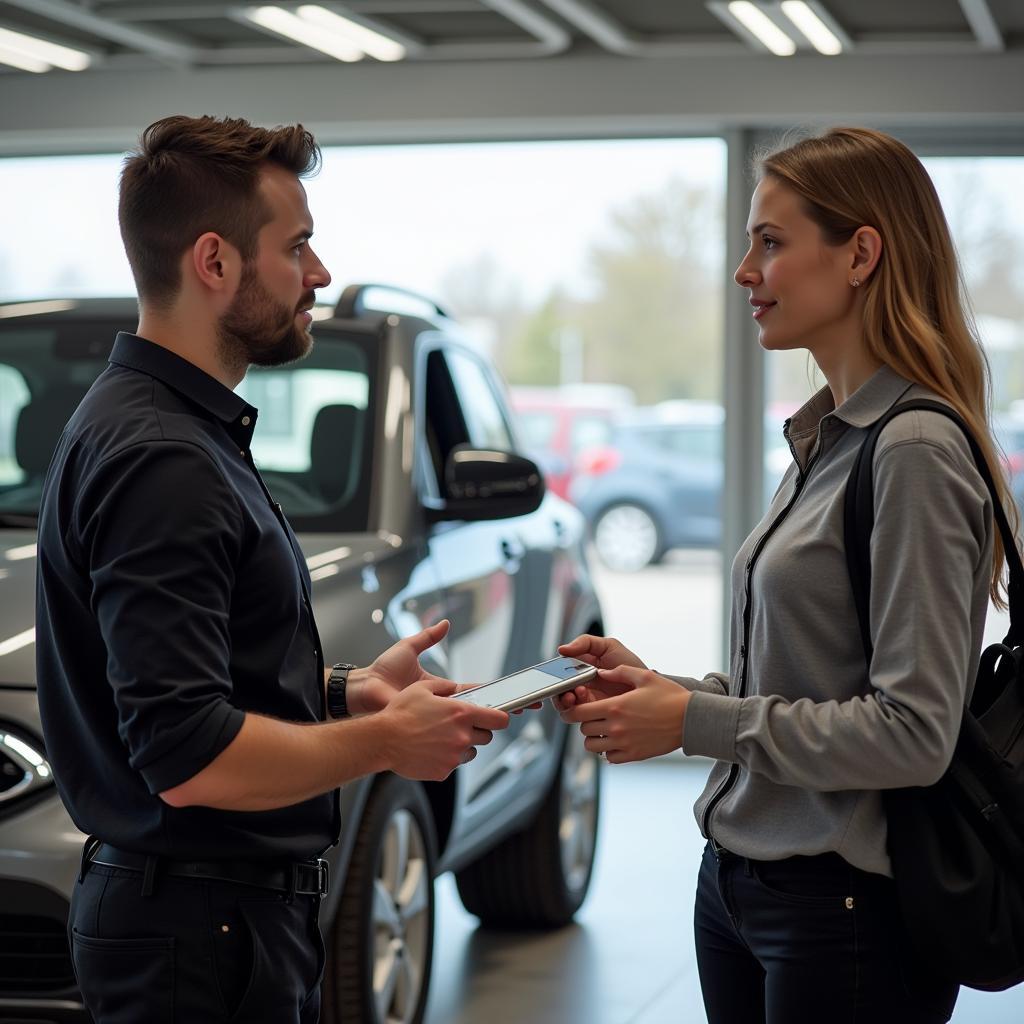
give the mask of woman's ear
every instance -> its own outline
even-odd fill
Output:
[[[850,271],[851,285],[857,286],[867,281],[875,269],[882,254],[882,242],[880,234],[875,228],[868,226],[861,226],[854,234],[851,240],[852,247]]]

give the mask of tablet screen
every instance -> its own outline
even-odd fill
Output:
[[[587,664],[570,658],[559,658],[530,668],[458,695],[461,699],[484,706],[499,706],[550,686],[555,679],[570,679],[591,668]]]

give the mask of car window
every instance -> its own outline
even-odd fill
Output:
[[[519,437],[527,448],[545,449],[551,445],[555,437],[558,426],[558,418],[554,413],[540,410],[516,410],[515,415]]]
[[[481,363],[473,357],[457,350],[448,350],[446,357],[459,398],[469,435],[469,441],[476,447],[510,451],[514,446],[504,414],[491,382]]]
[[[252,446],[253,458],[275,500],[279,501],[296,530],[365,530],[373,444],[370,404],[372,392],[370,364],[365,350],[356,341],[320,332],[311,354],[299,362],[271,368],[252,367],[236,391],[259,410]]]
[[[607,444],[613,432],[613,426],[609,417],[588,415],[578,415],[572,421],[570,431],[570,448],[573,453],[578,453],[586,448],[601,446]]]
[[[643,444],[657,449],[668,454],[704,462],[717,461],[721,460],[721,427],[717,425],[676,425],[671,427],[655,426],[636,428],[631,434]]]
[[[0,323],[0,515],[36,517],[45,474],[64,426],[97,375],[105,366],[117,327],[102,324],[22,325]]]
[[[251,369],[237,391],[260,410],[251,450],[271,493],[279,501],[297,530],[352,531],[366,530],[373,445],[373,371],[370,340],[318,332],[316,345],[308,358],[285,367]],[[64,426],[97,375],[105,368],[115,335],[125,324],[112,319],[25,327],[0,324],[0,515],[36,516],[46,470]]]

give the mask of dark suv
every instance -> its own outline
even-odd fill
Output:
[[[544,490],[536,465],[518,456],[501,385],[492,368],[434,304],[399,294],[402,309],[424,306],[413,314],[371,309],[371,286],[353,286],[315,327],[316,345],[308,358],[290,366],[252,370],[238,390],[261,411],[252,449],[265,480],[298,532],[314,582],[315,609],[325,651],[363,665],[396,640],[446,616],[452,622],[450,637],[433,653],[433,670],[460,681],[485,681],[552,656],[558,644],[582,631],[601,632],[601,613],[582,554],[584,524],[578,511]],[[410,1024],[422,1019],[428,990],[433,940],[433,878],[453,870],[465,907],[490,926],[556,927],[569,921],[586,895],[594,856],[599,803],[599,763],[548,706],[522,715],[444,783],[422,785],[385,773],[344,786],[342,840],[328,853],[334,881],[320,917],[329,948],[323,1021]],[[43,475],[64,423],[107,359],[116,331],[135,328],[137,309],[129,299],[21,303],[0,308],[0,589],[5,626],[0,634],[0,1020],[84,1021],[65,940],[67,909],[84,839],[71,822],[54,788],[39,725],[34,678],[33,592],[36,514]]]

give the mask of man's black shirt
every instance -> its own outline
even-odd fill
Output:
[[[296,540],[255,469],[249,449],[258,411],[186,359],[141,338],[123,333],[117,336],[109,364],[93,384],[60,439],[45,483],[39,521],[37,605],[37,679],[46,746],[61,796],[78,828],[122,848],[176,858],[306,858],[317,854],[337,839],[337,794],[270,811],[247,812],[171,807],[157,795],[189,779],[213,760],[236,737],[247,711],[295,722],[323,720],[323,658],[309,600],[310,577]]]

